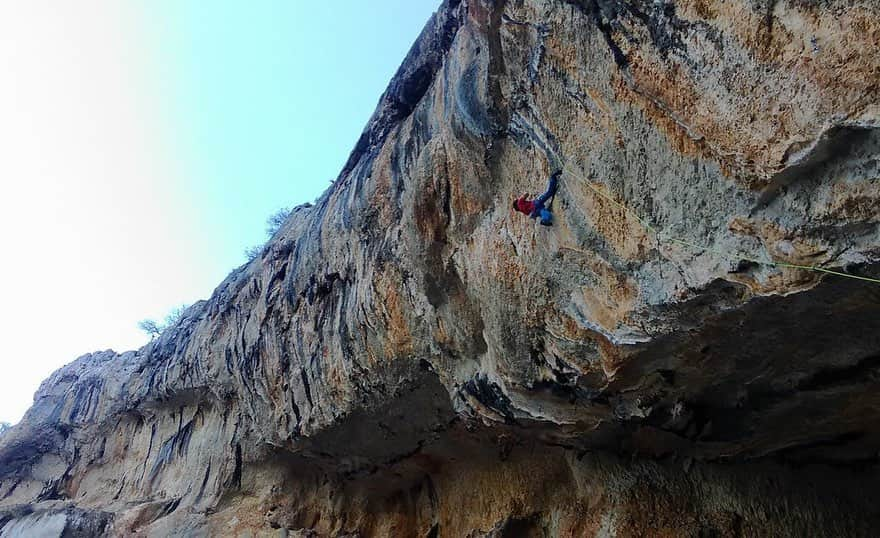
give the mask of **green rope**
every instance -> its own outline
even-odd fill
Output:
[[[663,238],[660,231],[632,209],[592,185],[590,181],[573,172],[566,164],[562,166],[571,175],[579,179],[589,188],[596,193],[639,221],[647,230],[655,235],[659,242],[664,242],[674,243],[701,250],[714,253],[723,257],[736,261],[749,261],[757,264],[781,268],[790,268],[823,273],[880,284],[880,279],[849,274],[816,266],[810,266],[762,260],[732,252],[727,252],[704,245],[673,237]]]

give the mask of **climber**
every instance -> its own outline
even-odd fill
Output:
[[[556,193],[558,186],[558,180],[562,173],[559,169],[551,175],[548,187],[546,192],[533,201],[527,199],[528,194],[523,194],[520,198],[513,200],[513,209],[526,215],[533,219],[540,217],[539,223],[545,226],[552,226],[552,214],[548,206],[552,205],[552,200]]]

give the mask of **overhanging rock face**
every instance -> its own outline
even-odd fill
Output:
[[[811,266],[880,279],[880,4],[865,0],[793,1],[449,0],[440,7],[403,63],[337,181],[313,206],[298,207],[257,259],[233,272],[208,300],[192,306],[179,324],[139,351],[96,353],[79,358],[44,381],[26,418],[0,438],[0,536],[56,535],[391,536],[817,536],[872,535],[880,523],[876,462],[880,448],[880,284],[790,267]],[[511,200],[524,191],[539,192],[557,167],[564,170],[549,229],[511,211]]]

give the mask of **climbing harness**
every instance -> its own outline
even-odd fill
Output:
[[[573,171],[567,164],[563,164],[563,169],[567,171],[569,175],[579,180],[595,193],[607,200],[637,220],[651,233],[655,235],[658,244],[663,242],[679,244],[688,247],[713,253],[725,258],[737,261],[747,261],[762,265],[783,268],[797,269],[828,274],[837,276],[880,284],[880,279],[850,274],[817,266],[811,266],[763,260],[733,252],[727,252],[704,245],[671,236],[663,236],[662,231],[652,225],[632,209],[592,185],[592,183]]]

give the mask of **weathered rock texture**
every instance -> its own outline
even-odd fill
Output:
[[[313,205],[298,208],[256,259],[239,269],[160,338],[138,351],[87,354],[44,382],[27,417],[0,439],[0,536],[16,536],[47,529],[77,535],[615,536],[868,536],[880,526],[877,466],[880,443],[880,284],[749,262],[750,257],[880,277],[880,6],[875,0],[629,0],[446,0],[408,55],[334,186]],[[565,168],[553,228],[541,227],[509,208],[514,194],[540,190],[554,167]],[[598,192],[629,206],[662,233],[659,237]],[[669,236],[711,248],[699,249],[668,241]]]

